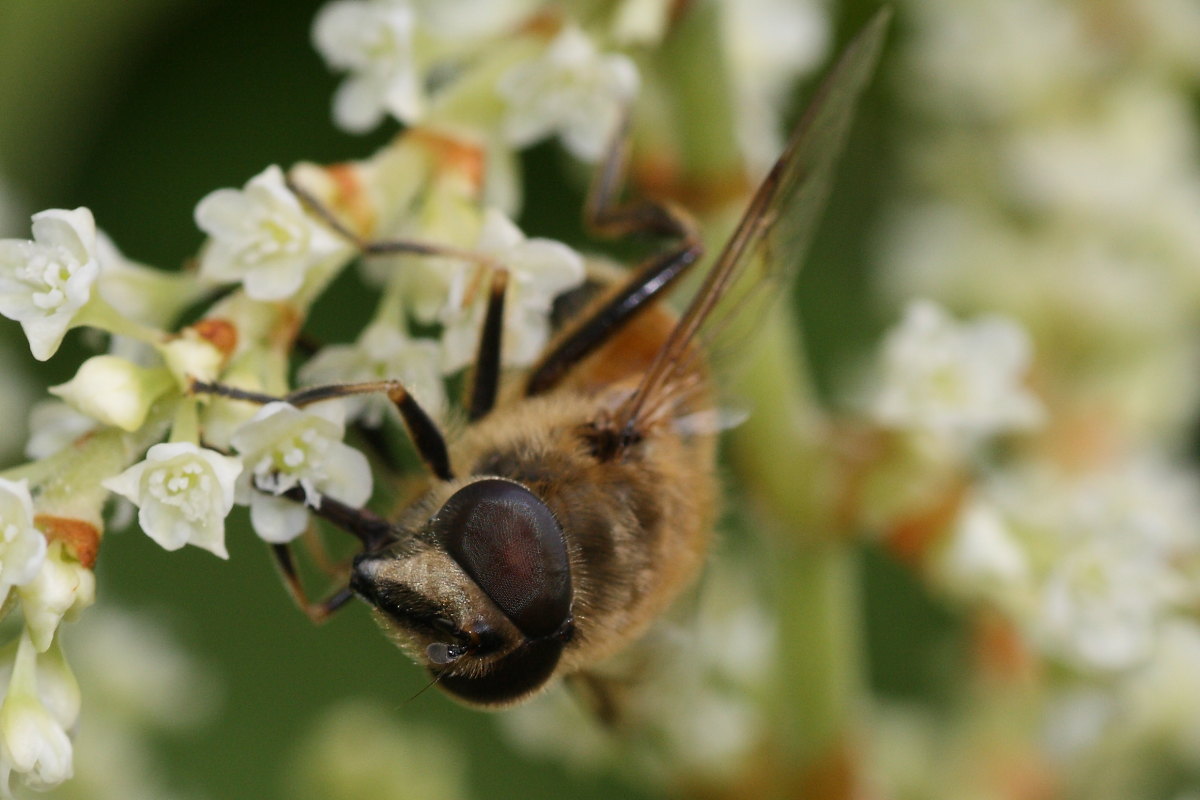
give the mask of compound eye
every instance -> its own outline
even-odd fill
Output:
[[[495,604],[527,637],[534,639],[549,636],[560,630],[570,614],[571,588],[568,558],[561,528],[546,505],[531,492],[518,484],[500,479],[484,479],[468,485],[452,495],[431,522],[444,549]]]

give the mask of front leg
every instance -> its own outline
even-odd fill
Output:
[[[593,177],[585,208],[585,224],[593,233],[610,238],[647,234],[676,239],[675,246],[644,261],[612,296],[588,312],[587,316],[561,336],[541,358],[528,377],[525,389],[526,396],[542,394],[554,388],[573,367],[604,344],[640,312],[666,293],[704,254],[694,220],[681,209],[672,204],[648,199],[620,202],[626,176],[629,148],[628,123],[627,117],[611,140],[603,162]]]
[[[189,390],[194,394],[208,394],[261,404],[282,401],[300,408],[317,402],[362,394],[385,393],[399,411],[409,434],[421,457],[433,474],[441,480],[452,480],[453,476],[445,438],[437,425],[399,381],[391,380],[344,384],[331,384],[298,390],[282,398],[241,389],[223,384],[193,380]]]

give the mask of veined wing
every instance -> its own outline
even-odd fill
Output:
[[[833,172],[853,120],[854,110],[875,69],[891,13],[886,8],[878,12],[850,44],[821,84],[789,139],[785,149],[755,193],[732,236],[709,269],[701,285],[634,393],[617,411],[613,420],[620,434],[635,434],[642,423],[660,411],[663,400],[689,388],[689,374],[694,375],[694,343],[702,331],[726,327],[735,317],[769,297],[771,287],[781,284],[799,269],[813,236],[832,184]]]

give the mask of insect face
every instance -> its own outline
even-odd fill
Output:
[[[423,526],[384,551],[361,554],[355,561],[351,587],[376,608],[377,614],[407,651],[430,670],[444,689],[480,706],[512,703],[540,687],[553,673],[563,648],[573,633],[571,580],[565,539],[556,518],[541,500],[517,482],[486,477],[469,483],[454,492]]]

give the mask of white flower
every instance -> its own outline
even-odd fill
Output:
[[[1117,544],[1167,562],[1200,552],[1200,474],[1161,457],[1145,452],[1111,468],[1081,477],[1074,486],[1060,491],[1074,531],[1109,540]]]
[[[315,47],[331,67],[351,72],[339,88],[334,99],[334,119],[339,126],[350,132],[363,132],[377,125],[385,113],[390,113],[402,122],[411,123],[419,119],[423,109],[422,85],[413,53],[414,11],[406,0],[340,0],[324,6],[314,22],[312,35]]]
[[[72,730],[78,718],[81,706],[81,694],[79,685],[63,651],[60,639],[56,637],[50,647],[43,652],[38,652],[36,657],[37,677],[37,694],[42,703],[55,719],[68,731]]]
[[[256,300],[269,301],[288,299],[298,291],[311,270],[349,254],[350,246],[317,220],[307,215],[298,198],[287,188],[282,170],[273,164],[249,181],[242,190],[220,189],[209,194],[196,206],[195,215],[197,225],[211,237],[201,256],[200,275],[219,281],[243,281],[247,295]]]
[[[30,411],[29,422],[30,437],[25,449],[25,455],[32,460],[44,458],[58,452],[98,426],[96,420],[79,412],[65,402],[47,399],[37,402]]]
[[[885,426],[932,434],[939,439],[970,439],[1033,426],[1042,419],[1042,407],[1021,383],[1031,361],[1031,346],[1025,332],[1013,322],[997,317],[984,318],[972,323],[957,324],[939,306],[926,300],[911,303],[901,324],[887,335],[882,352],[883,385],[872,408],[873,416]]]
[[[392,379],[400,381],[426,412],[437,418],[445,404],[445,392],[439,365],[440,349],[435,341],[421,338],[411,339],[395,327],[384,323],[375,323],[365,329],[355,345],[337,345],[324,348],[300,369],[299,380],[306,385],[358,382]],[[377,394],[345,398],[348,419],[361,418],[368,427],[380,426],[391,403],[385,395]]]
[[[55,633],[64,618],[93,604],[95,599],[95,574],[69,554],[62,542],[55,542],[49,548],[34,579],[18,588],[27,631],[38,652],[45,652],[53,642]]]
[[[25,585],[35,578],[46,555],[47,545],[45,537],[34,525],[33,504],[26,480],[15,482],[0,478],[0,605],[4,602],[13,586]]]
[[[224,521],[233,507],[235,480],[243,469],[240,461],[188,442],[155,444],[147,453],[145,460],[130,467],[118,476],[103,481],[102,486],[127,498],[139,507],[138,520],[143,531],[166,550],[176,550],[189,543],[207,550],[222,558],[226,558]]]
[[[1017,197],[1039,215],[1083,217],[1092,224],[1111,226],[1112,233],[1142,222],[1157,223],[1165,201],[1177,187],[1186,186],[1197,178],[1192,164],[1195,129],[1189,97],[1155,80],[1128,79],[1115,83],[1091,104],[1097,107],[1086,114],[1079,113],[1048,123],[1022,125],[1013,132],[1002,155],[1006,162],[1008,179]]]
[[[939,576],[954,591],[962,596],[999,602],[1011,611],[1013,604],[1026,597],[1031,587],[1031,564],[1020,540],[1012,534],[1002,516],[994,506],[983,498],[973,498],[961,513],[948,541],[939,555],[937,569]]]
[[[600,158],[621,117],[623,110],[636,96],[640,82],[636,66],[628,57],[617,54],[599,54],[589,37],[576,27],[567,26],[538,58],[514,67],[502,76],[497,88],[509,104],[506,120],[506,135],[513,145],[522,147],[557,133],[569,151],[582,160],[592,162]]]
[[[583,259],[565,244],[546,239],[529,239],[501,212],[490,209],[486,212],[476,251],[492,256],[497,264],[508,270],[509,275],[503,332],[503,363],[516,366],[527,365],[536,359],[549,338],[549,312],[554,298],[563,292],[580,284],[586,278]],[[452,372],[471,362],[478,347],[479,329],[486,307],[487,287],[470,286],[464,282],[452,287],[450,300],[443,314],[443,370]],[[473,292],[473,302],[466,296]]]
[[[82,363],[72,381],[53,387],[49,390],[79,411],[106,425],[112,425],[127,431],[135,431],[141,427],[151,406],[166,391],[175,385],[169,371],[159,368],[145,368],[117,356],[103,355],[93,357]]]
[[[22,635],[19,643],[8,689],[0,706],[0,790],[8,797],[14,773],[19,782],[36,790],[49,789],[71,777],[73,749],[64,725],[43,703],[39,696],[36,652],[28,636]]]
[[[372,477],[365,455],[342,443],[344,410],[339,402],[321,403],[303,411],[281,401],[266,405],[248,422],[237,430],[230,440],[246,466],[237,483],[237,502],[250,506],[252,524],[260,537],[271,543],[289,542],[303,531],[308,521],[307,506],[319,507],[323,494],[352,506],[362,505],[371,495]],[[305,505],[276,497],[295,487],[301,488],[305,496]]]
[[[47,210],[32,216],[33,240],[0,239],[0,314],[21,323],[35,359],[46,360],[56,352],[66,332],[73,324],[79,311],[89,300],[100,269],[96,251],[96,228],[91,212],[84,207],[73,210]]]
[[[1175,580],[1161,561],[1105,540],[1098,540],[1083,544],[1067,552],[1051,571],[1043,585],[1037,614],[1032,621],[1034,635],[1043,650],[1083,670],[1121,670],[1143,662],[1151,653]]]

